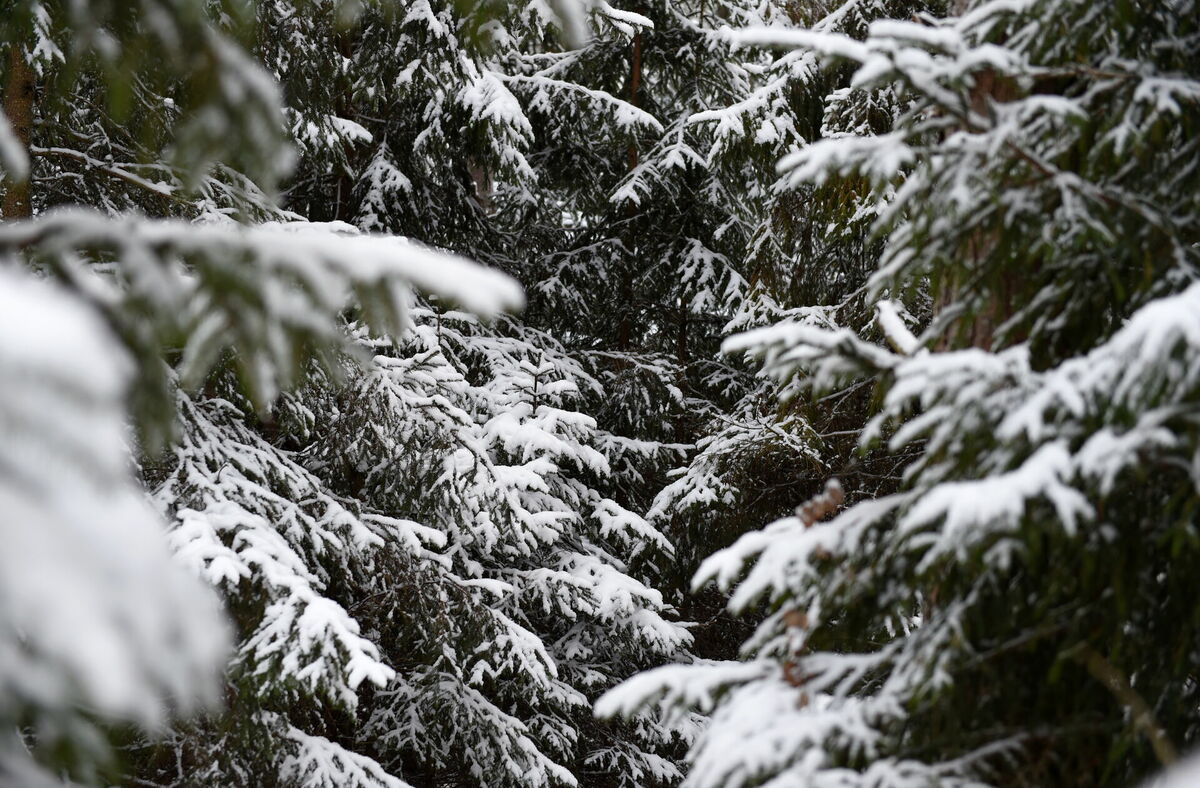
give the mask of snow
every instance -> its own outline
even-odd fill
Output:
[[[55,285],[0,267],[0,462],[0,609],[0,706],[14,709],[28,703],[50,715],[68,715],[82,706],[105,718],[128,720],[150,727],[162,726],[173,712],[194,710],[216,701],[217,679],[228,650],[228,632],[214,595],[170,559],[162,523],[132,476],[124,398],[133,365],[99,315]]]
[[[899,352],[905,355],[911,355],[919,349],[920,344],[916,337],[910,331],[900,315],[904,307],[891,301],[880,301],[876,306],[876,318],[888,342]]]
[[[827,56],[836,57],[861,62],[866,61],[870,56],[868,46],[845,35],[790,28],[765,27],[729,31],[729,37],[734,43],[742,45],[764,45],[813,50]]]
[[[539,73],[530,75],[495,75],[500,79],[520,87],[536,89],[533,104],[549,107],[557,106],[552,97],[568,94],[572,99],[582,98],[598,112],[612,112],[616,128],[632,132],[641,129],[662,133],[663,127],[660,121],[644,110],[607,92]]]
[[[324,485],[309,472],[278,452],[240,421],[242,414],[221,400],[196,402],[180,393],[179,406],[185,430],[174,452],[177,468],[155,492],[155,500],[173,522],[170,540],[181,562],[233,595],[262,588],[268,603],[252,633],[241,645],[238,659],[254,674],[276,673],[350,708],[357,706],[357,689],[364,680],[381,687],[395,677],[394,669],[382,662],[379,646],[361,634],[361,627],[342,605],[324,596],[327,573],[311,559],[326,552],[346,563],[355,554],[384,544],[380,531],[411,550],[420,550],[423,542],[441,537],[389,517],[363,522],[323,489]]]
[[[850,174],[858,172],[877,180],[887,180],[896,176],[915,159],[915,154],[900,132],[868,137],[844,137],[820,140],[781,159],[778,165],[779,172],[789,174],[789,183],[794,187],[802,183],[811,182],[819,184],[835,174]]]
[[[330,119],[330,123],[342,138],[358,143],[369,143],[373,141],[373,136],[367,129],[357,122],[350,119],[333,116]]]
[[[568,45],[575,47],[580,47],[586,44],[589,38],[589,33],[586,16],[593,4],[593,0],[548,0],[549,6],[536,0],[530,4],[543,19],[547,16],[546,12],[550,11],[559,21],[560,27],[564,32]]]
[[[928,452],[953,443],[978,419],[999,419],[994,429],[1004,441],[1034,440],[1034,450],[1005,469],[981,469],[981,479],[945,482],[921,490],[919,497],[882,499],[859,504],[823,525],[804,530],[790,517],[759,532],[745,535],[732,547],[709,558],[697,574],[697,584],[716,578],[724,587],[732,584],[751,557],[757,556],[754,566],[732,596],[731,606],[742,610],[762,593],[779,594],[810,575],[806,565],[813,554],[851,552],[860,529],[906,503],[896,533],[922,549],[922,567],[949,556],[961,559],[997,533],[1012,532],[1037,498],[1053,507],[1056,521],[1069,536],[1093,513],[1080,484],[1092,478],[1107,486],[1152,446],[1171,446],[1174,440],[1162,425],[1200,382],[1200,365],[1185,359],[1200,358],[1200,284],[1178,295],[1153,302],[1135,314],[1112,339],[1088,354],[1042,372],[1031,371],[1027,353],[1020,346],[997,355],[974,349],[898,358],[865,346],[847,333],[788,323],[743,334],[725,342],[728,350],[753,350],[773,375],[792,375],[797,366],[811,368],[817,376],[839,375],[846,368],[828,360],[826,354],[850,353],[863,362],[888,370],[895,377],[885,400],[885,412],[901,424],[889,443],[895,451],[925,438]],[[1074,449],[1068,445],[1070,423],[1108,413],[1135,413],[1134,421],[1112,422]],[[1153,397],[1162,403],[1147,410]],[[919,412],[905,419],[917,403]]]
[[[332,64],[328,86],[302,68],[277,80],[214,26],[177,24],[169,10],[151,20],[152,44],[193,39],[212,103],[190,112],[134,80],[134,95],[191,160],[175,162],[105,144],[29,149],[66,187],[38,205],[90,201],[91,180],[113,181],[95,210],[51,209],[29,221],[0,223],[0,256],[26,257],[46,279],[0,267],[0,705],[53,724],[132,722],[153,730],[215,698],[222,667],[241,722],[261,732],[273,779],[310,788],[406,788],[395,767],[438,782],[574,786],[604,771],[625,785],[682,780],[687,788],[965,785],[1018,750],[1013,737],[925,759],[914,717],[954,688],[961,660],[978,657],[976,595],[1021,558],[1025,531],[1098,545],[1123,533],[1104,517],[1106,499],[1160,465],[1200,486],[1193,436],[1200,375],[1200,296],[1188,207],[1089,179],[1107,166],[1082,141],[1128,170],[1193,114],[1200,83],[1111,53],[1090,62],[1072,40],[1059,68],[1029,62],[1059,42],[1011,17],[1046,8],[1023,0],[982,0],[960,19],[877,20],[887,2],[851,0],[802,31],[777,3],[659,4],[636,13],[601,0],[524,0],[466,31],[460,3],[410,0],[393,17],[366,3],[362,38],[317,25],[285,35],[292,59]],[[993,260],[980,231],[1040,229],[1024,253],[1047,278],[1125,240],[1145,251],[1145,285],[1104,315],[1134,314],[1089,350],[1047,361],[1045,336],[1070,323],[1061,277],[994,331],[993,346],[944,351],[940,333],[955,314],[986,314]],[[692,590],[715,584],[733,613],[762,612],[736,663],[692,659],[693,631],[654,580],[711,548],[723,525],[793,488],[818,486],[833,473],[856,481],[784,518],[729,538],[699,565]],[[628,262],[651,353],[614,349],[603,309],[598,330],[575,322],[624,282]],[[130,421],[155,376],[178,433],[164,457],[138,457],[151,500],[135,480]],[[311,223],[274,205],[272,175],[282,173],[289,130],[305,164],[289,184],[289,205],[314,204],[351,182],[353,222]],[[44,76],[74,54],[53,41],[63,21],[33,5],[33,64]],[[816,306],[790,306],[797,260],[823,277],[857,279]],[[217,737],[214,773],[242,776],[223,725],[201,719],[173,740],[191,759],[192,735]],[[633,36],[675,51],[648,50],[645,109],[620,97]],[[419,232],[496,260],[492,269],[408,240],[367,232],[417,224]],[[874,385],[872,420],[820,433],[810,411],[858,407]],[[39,780],[12,731],[0,735],[0,778]],[[18,177],[30,164],[0,115],[0,167]],[[590,168],[609,193],[587,191],[552,169],[567,156]],[[103,32],[83,53],[117,69],[123,54],[120,34]],[[857,647],[819,648],[862,613],[873,630]],[[536,314],[516,320],[524,294],[502,268],[537,284]],[[232,659],[213,588],[225,597],[241,638]],[[1015,86],[1011,100],[975,100],[985,75]],[[900,458],[870,498],[873,459],[890,451]],[[866,461],[833,471],[856,432]],[[1125,96],[1123,111],[1094,124],[1106,94]],[[194,218],[151,219],[127,213],[135,203]],[[836,191],[849,220],[824,216],[824,194]],[[686,775],[664,755],[691,746]],[[1088,87],[1046,93],[1045,77]],[[825,258],[848,238],[856,260]],[[799,261],[800,231],[821,249]],[[878,241],[885,250],[875,275],[864,278]],[[660,211],[687,204],[686,226]],[[679,660],[619,683],[632,669]]]
[[[1196,391],[1200,389],[1200,285],[1193,284],[1195,264],[1187,202],[1174,185],[1140,183],[1131,170],[1187,143],[1182,117],[1194,117],[1196,85],[1144,60],[1118,55],[1106,27],[1097,31],[1096,74],[1079,75],[1080,38],[1049,27],[1046,6],[1017,2],[982,2],[962,18],[873,22],[863,42],[831,31],[827,20],[805,31],[761,27],[729,34],[740,45],[797,47],[856,67],[850,87],[826,101],[826,121],[879,100],[892,116],[888,132],[828,125],[817,142],[797,145],[780,163],[783,184],[796,189],[841,177],[840,187],[866,192],[863,211],[886,250],[869,284],[827,314],[898,294],[924,300],[933,322],[919,337],[901,303],[879,301],[873,325],[850,331],[818,315],[740,315],[722,349],[761,367],[763,395],[780,394],[784,413],[866,386],[877,386],[879,413],[861,431],[860,448],[906,458],[898,493],[857,501],[825,523],[787,517],[744,535],[704,561],[692,581],[696,590],[711,582],[728,593],[731,612],[761,611],[765,617],[735,666],[680,665],[643,673],[602,696],[597,708],[605,717],[701,708],[711,719],[688,756],[687,788],[746,786],[868,786],[977,785],[1025,758],[1023,731],[1001,735],[951,759],[934,747],[917,762],[895,757],[911,748],[917,715],[954,691],[965,661],[981,660],[980,627],[999,640],[1013,635],[980,619],[992,588],[1003,588],[1028,551],[1030,530],[1082,550],[1159,530],[1153,508],[1122,524],[1114,513],[1163,470],[1178,479],[1172,501],[1187,499],[1200,484],[1193,439]],[[687,506],[701,515],[735,509],[743,492],[726,474],[741,436],[723,423],[705,433],[689,466],[675,473],[646,518],[653,523]],[[987,339],[996,346],[937,351],[957,315],[986,320],[999,298],[988,277],[1027,275],[1019,260],[1037,260],[1037,275],[1054,279]],[[1095,313],[1059,313],[1062,304],[1099,304],[1068,291],[1109,275],[1121,296],[1102,309],[1131,315],[1121,326],[1101,331]],[[772,140],[750,103],[694,115],[731,139]],[[861,614],[875,604],[866,654],[845,653],[845,623]],[[979,103],[970,99],[983,74],[1013,84],[1013,96]],[[1050,96],[1037,80],[1062,72],[1088,89]],[[978,252],[979,237],[1004,233],[1003,253]],[[1082,325],[1101,337],[1090,347],[1070,333]],[[834,636],[839,651],[821,651],[813,632]],[[1163,247],[1162,257],[1139,258],[1152,237]],[[1075,355],[1053,358],[1054,348],[1074,343]],[[1176,784],[1196,779],[1185,765]],[[856,13],[853,1],[835,13]],[[921,613],[895,615],[889,606]]]
[[[901,519],[898,527],[902,533],[913,534],[934,523],[938,524],[936,534],[930,537],[916,536],[910,540],[923,548],[924,554],[918,570],[930,566],[948,553],[966,561],[973,547],[995,533],[1016,530],[1032,499],[1045,498],[1053,505],[1059,523],[1068,536],[1074,535],[1080,520],[1090,518],[1093,512],[1085,496],[1071,485],[1073,467],[1071,455],[1064,443],[1050,443],[1041,447],[1015,470],[974,481],[945,482],[926,492]]]
[[[17,180],[25,179],[29,170],[29,163],[27,154],[17,138],[11,125],[6,115],[0,110],[0,170]]]
[[[1161,773],[1143,782],[1140,788],[1193,788],[1193,786],[1200,785],[1200,756],[1193,754],[1171,765]]]
[[[477,32],[495,51],[465,40],[459,4],[413,0],[392,16],[369,4],[346,13],[377,25],[362,37],[342,35],[340,10],[306,14],[283,0],[255,5],[259,47],[286,49],[267,69],[237,44],[240,19],[113,6],[82,66],[61,69],[68,81],[98,65],[131,86],[135,115],[154,131],[146,137],[99,139],[111,127],[104,108],[47,102],[47,128],[86,126],[93,137],[39,147],[39,215],[0,226],[0,254],[38,267],[76,313],[13,287],[11,297],[41,315],[14,310],[0,320],[0,427],[28,442],[0,446],[0,504],[23,525],[7,542],[35,568],[8,573],[12,555],[0,556],[0,628],[19,632],[0,657],[0,706],[12,693],[62,691],[61,703],[18,697],[10,706],[60,722],[81,707],[101,740],[113,715],[151,729],[221,693],[237,716],[188,718],[164,742],[119,734],[137,771],[143,746],[202,780],[402,788],[396,767],[486,784],[571,785],[602,769],[624,780],[677,779],[672,730],[644,717],[630,727],[594,725],[587,703],[638,664],[674,658],[692,642],[667,598],[651,584],[653,562],[671,558],[671,544],[629,491],[664,457],[682,456],[686,446],[615,434],[600,425],[608,362],[510,316],[524,304],[520,286],[497,270],[399,238],[364,233],[347,222],[310,223],[275,203],[275,176],[286,176],[289,131],[302,163],[285,192],[295,212],[332,176],[352,189],[358,227],[383,230],[415,216],[441,220],[440,189],[455,190],[458,165],[483,170],[499,199],[532,191],[545,166],[530,150],[581,121],[618,145],[666,134],[654,115],[571,75],[592,53],[526,54],[517,47],[554,41],[553,11],[596,26],[602,49],[653,27],[650,18],[603,2],[531,2],[501,13]],[[716,244],[690,237],[684,286],[700,289],[690,307],[717,311],[739,300],[746,284]],[[707,165],[682,124],[675,124],[645,187],[658,190]],[[54,48],[92,19],[85,2],[61,20],[34,9],[38,63],[76,57],[75,47]],[[633,362],[670,407],[687,403],[673,362],[657,356]],[[129,421],[168,434],[163,453],[136,457],[151,500],[134,479]],[[125,74],[144,46],[171,67],[184,44],[183,73]],[[396,86],[373,83],[366,41],[397,61]],[[42,586],[78,596],[90,570],[115,588],[69,607]],[[136,632],[122,641],[103,638],[108,615]],[[410,135],[388,116],[395,109],[425,122]],[[0,139],[4,170],[19,171],[9,133]],[[240,637],[231,657],[218,594]],[[6,318],[42,331],[37,342],[10,330]],[[30,598],[8,609],[10,576]],[[189,652],[174,674],[162,665],[173,649]],[[32,495],[29,479],[72,499]],[[49,646],[26,634],[36,613]],[[62,570],[36,579],[28,573],[53,560]],[[24,363],[47,379],[7,374]],[[322,65],[318,80],[303,83],[309,63]],[[165,566],[151,583],[150,557]],[[281,38],[264,20],[287,22]],[[443,165],[465,147],[478,153]],[[91,203],[92,210],[40,206]],[[54,614],[73,624],[59,633]],[[4,778],[23,766],[5,761]]]
[[[344,223],[273,222],[245,227],[222,217],[203,224],[128,215],[112,218],[83,209],[56,209],[25,222],[0,225],[0,250],[36,246],[62,273],[86,282],[94,297],[108,303],[136,297],[157,330],[187,332],[179,375],[185,387],[197,386],[224,349],[238,347],[238,359],[256,403],[263,407],[298,376],[293,342],[317,343],[326,347],[346,346],[339,324],[344,309],[352,300],[361,306],[376,332],[398,335],[407,330],[407,312],[414,288],[489,317],[523,306],[523,290],[510,277],[454,255],[436,251],[403,238],[364,234]],[[81,270],[76,255],[81,248],[105,252],[122,260],[112,279]],[[256,314],[246,313],[246,300],[255,306]]]
[[[631,37],[642,29],[654,29],[654,22],[644,15],[628,10],[615,8],[605,0],[594,0],[594,6],[600,15],[606,19],[615,27],[626,35]]]
[[[324,737],[308,734],[293,726],[289,726],[287,738],[296,750],[283,761],[280,767],[280,776],[287,784],[305,788],[410,788],[409,784],[389,774],[374,760],[346,749]]]
[[[635,711],[650,702],[659,703],[663,709],[674,709],[681,705],[694,707],[708,713],[715,707],[720,693],[729,687],[760,679],[773,673],[774,667],[766,662],[706,662],[688,665],[666,665],[640,673],[603,695],[595,704],[596,715],[602,718],[631,715]]]
[[[198,225],[175,219],[151,219],[129,216],[114,219],[83,209],[59,209],[45,214],[32,221],[0,227],[0,245],[11,248],[39,242],[53,254],[80,247],[107,247],[116,250],[129,267],[154,265],[146,254],[149,247],[168,248],[181,255],[228,261],[248,256],[262,274],[290,278],[321,306],[329,305],[350,286],[375,285],[388,280],[399,280],[432,295],[456,302],[481,315],[494,315],[523,306],[522,290],[510,277],[454,255],[429,249],[405,238],[360,233],[349,225],[300,222],[243,226],[230,223]],[[184,280],[172,280],[154,271],[158,287],[183,288]],[[154,295],[169,302],[179,299],[179,293],[161,288]],[[141,276],[153,275],[146,269]]]
[[[560,766],[559,740],[567,751],[581,735],[572,715],[587,715],[587,695],[612,683],[612,659],[603,646],[616,633],[638,653],[671,656],[691,640],[688,631],[673,622],[662,594],[630,574],[622,555],[670,545],[652,524],[593,489],[585,479],[613,474],[608,455],[601,451],[595,419],[576,409],[585,392],[599,391],[599,384],[552,340],[531,329],[488,325],[461,311],[433,311],[420,301],[411,312],[415,328],[394,346],[371,344],[376,353],[365,367],[353,369],[335,417],[334,439],[318,454],[320,462],[348,463],[366,475],[365,485],[392,511],[407,513],[394,544],[406,546],[421,571],[403,605],[428,612],[413,647],[440,653],[436,669],[407,666],[377,692],[371,731],[428,763],[443,749],[464,752],[470,769],[486,775],[514,769],[546,784],[572,776]],[[504,711],[517,695],[536,712]],[[394,550],[391,538],[363,556]],[[377,592],[387,597],[392,578],[382,577]],[[292,492],[292,498],[313,499],[316,491]],[[363,515],[364,522],[384,522],[378,515]]]

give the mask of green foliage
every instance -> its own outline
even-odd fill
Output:
[[[823,404],[848,386],[877,385],[876,416],[864,423],[860,447],[909,457],[894,493],[857,501],[826,524],[796,514],[743,537],[705,562],[695,580],[732,590],[735,611],[766,606],[767,617],[744,646],[747,664],[664,669],[633,680],[602,703],[609,714],[651,702],[710,710],[714,722],[691,753],[691,787],[790,781],[813,785],[1133,784],[1195,741],[1196,596],[1180,584],[1195,561],[1196,368],[1197,165],[1198,73],[1186,51],[1197,34],[1195,4],[1090,3],[1046,0],[1027,4],[971,2],[961,16],[901,18],[873,23],[860,41],[828,29],[747,31],[742,41],[784,43],[857,68],[851,86],[826,98],[826,117],[871,118],[873,96],[889,96],[898,113],[890,126],[868,122],[803,147],[780,163],[792,185],[868,192],[884,247],[864,290],[879,305],[876,326],[892,349],[881,347],[867,328],[798,314],[725,343],[757,360],[790,401]],[[859,6],[850,2],[826,18],[842,20]],[[844,219],[833,227],[834,237],[855,225]],[[896,296],[916,306],[909,318]]]
[[[253,5],[235,0],[216,5],[192,0],[69,3],[7,0],[0,12],[0,41],[23,46],[43,85],[39,109],[46,117],[60,113],[66,125],[78,120],[70,115],[84,108],[100,122],[110,123],[144,153],[135,161],[141,165],[164,164],[177,169],[191,186],[218,160],[230,165],[269,191],[287,164],[276,90],[249,58],[242,45],[254,31]]]

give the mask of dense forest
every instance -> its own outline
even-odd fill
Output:
[[[921,788],[937,786],[1200,785],[1200,638],[1200,36],[1200,4],[1187,0],[0,0],[0,788],[75,786],[350,788]]]

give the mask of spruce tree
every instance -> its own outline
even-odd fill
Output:
[[[708,405],[692,409],[694,449],[656,495],[648,516],[675,540],[681,559],[670,571],[684,590],[703,558],[748,531],[794,510],[796,498],[817,494],[831,475],[837,475],[848,495],[873,496],[890,492],[903,459],[875,451],[859,457],[854,450],[870,400],[869,380],[849,380],[817,402],[789,393],[790,381],[777,382],[755,373],[759,365],[735,352],[718,353],[715,341],[719,336],[782,323],[822,327],[853,326],[869,330],[874,316],[864,288],[881,246],[869,231],[879,206],[861,179],[847,178],[838,184],[796,185],[774,168],[777,161],[820,139],[889,130],[899,107],[889,86],[851,92],[847,67],[821,69],[814,53],[796,50],[775,52],[742,45],[728,53],[746,74],[746,85],[732,104],[715,97],[710,109],[692,115],[689,122],[706,128],[715,175],[738,200],[742,245],[734,260],[744,279],[742,293],[710,328],[710,340],[699,346],[712,355],[695,359],[712,370]],[[697,653],[707,658],[731,659],[754,626],[754,617],[732,618],[725,613],[727,594],[710,587],[691,595],[686,608],[702,625]],[[824,18],[818,4],[791,4],[763,16],[773,30],[808,25],[861,37],[870,21],[890,12],[927,10],[925,4],[861,3]]]
[[[787,323],[732,338],[726,349],[750,352],[792,397],[813,397],[856,378],[875,382],[879,404],[861,443],[914,454],[896,493],[854,501],[825,523],[840,501],[835,489],[708,560],[695,579],[732,589],[735,610],[765,605],[770,614],[745,646],[745,662],[648,672],[600,704],[609,713],[656,699],[669,709],[697,705],[712,712],[713,722],[691,754],[690,785],[1129,784],[1168,762],[1194,738],[1195,596],[1184,581],[1194,549],[1196,361],[1197,137],[1196,9],[1192,3],[1090,3],[1050,0],[1024,4],[970,2],[955,16],[875,21],[862,40],[818,30],[749,30],[743,40],[787,44],[856,66],[851,89],[895,89],[903,110],[890,131],[818,140],[781,164],[795,183],[866,179],[884,205],[875,229],[886,242],[868,291],[878,301],[879,343],[845,329]],[[930,318],[906,321],[902,305],[928,303]]]
[[[201,3],[17,3],[3,14],[6,93],[0,143],[5,179],[5,220],[0,226],[5,305],[0,412],[5,431],[0,493],[6,542],[1,597],[0,781],[14,785],[52,784],[58,774],[93,783],[116,773],[110,744],[125,750],[127,767],[169,771],[200,783],[258,780],[236,760],[237,747],[214,746],[208,763],[183,746],[167,768],[162,747],[143,759],[144,731],[160,742],[172,716],[212,705],[228,637],[213,600],[168,561],[158,519],[131,474],[134,425],[141,471],[176,524],[170,537],[182,559],[217,583],[255,587],[246,599],[226,598],[242,639],[226,678],[226,698],[262,691],[243,723],[282,734],[256,742],[278,771],[266,780],[313,784],[339,772],[366,775],[378,784],[400,784],[376,765],[320,735],[302,730],[270,706],[281,701],[297,716],[327,698],[344,709],[362,681],[385,683],[393,675],[338,599],[344,577],[372,547],[438,538],[415,524],[370,519],[311,484],[311,476],[265,439],[280,392],[318,368],[334,375],[359,343],[345,331],[347,314],[376,337],[403,335],[413,286],[465,308],[489,315],[520,305],[520,289],[503,275],[399,239],[352,234],[350,228],[313,225],[277,208],[268,194],[287,156],[276,87],[238,43],[250,20],[233,7],[215,16]],[[164,458],[158,453],[173,435],[181,440]],[[189,738],[178,727],[167,735],[168,744]]]
[[[153,291],[136,276],[118,284],[128,303],[110,312],[146,364],[149,401],[178,420],[168,452],[145,457],[142,469],[181,560],[222,590],[238,636],[227,676],[227,713],[174,728],[166,738],[133,738],[123,747],[132,778],[179,785],[242,782],[308,785],[485,784],[647,784],[675,779],[673,731],[646,720],[631,726],[596,723],[589,700],[636,669],[677,657],[689,635],[664,618],[671,610],[637,562],[670,546],[656,531],[604,490],[647,450],[605,431],[579,409],[600,398],[601,384],[551,337],[511,319],[490,327],[458,308],[487,313],[517,302],[509,284],[403,242],[362,236],[359,230],[402,230],[511,267],[519,253],[487,222],[485,177],[512,191],[533,175],[522,162],[526,122],[504,84],[524,78],[531,103],[572,96],[594,118],[621,110],[621,102],[599,91],[521,72],[513,58],[529,59],[495,27],[508,22],[533,49],[554,16],[493,17],[454,6],[365,7],[355,16],[337,4],[269,4],[258,7],[256,51],[284,88],[282,119],[301,153],[297,170],[284,181],[283,207],[222,161],[185,173],[164,160],[174,142],[169,128],[138,154],[159,177],[139,208],[200,219],[206,226],[48,214],[26,237],[62,236],[50,259],[57,266],[78,246],[105,259],[160,255],[181,268],[181,286],[202,275],[196,292]],[[413,53],[412,89],[397,91],[396,51]],[[436,299],[411,303],[391,279],[413,282]],[[71,193],[112,213],[132,206],[112,199]],[[88,174],[124,182],[134,164]],[[230,218],[274,220],[247,235]],[[170,96],[153,95],[146,106],[170,117]],[[276,279],[238,275],[246,262],[256,262]],[[297,222],[301,211],[326,223]]]

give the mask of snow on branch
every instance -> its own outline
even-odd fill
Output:
[[[749,662],[730,661],[722,662],[706,662],[686,665],[666,665],[638,674],[601,696],[594,706],[596,715],[601,718],[633,715],[638,709],[655,702],[665,711],[683,707],[696,708],[705,713],[712,710],[720,693],[733,686],[758,680],[770,675],[777,669],[772,663],[763,661]]]
[[[1091,352],[1039,373],[1032,370],[1026,349],[1020,346],[995,354],[975,349],[897,357],[848,333],[806,326],[780,325],[727,340],[727,348],[760,349],[772,374],[792,375],[807,371],[818,386],[822,374],[860,368],[859,359],[875,358],[876,372],[892,378],[877,425],[887,421],[900,425],[889,442],[893,451],[923,441],[922,452],[933,456],[979,431],[997,434],[1009,447],[993,456],[979,478],[961,480],[928,471],[921,489],[857,504],[828,522],[808,529],[790,517],[743,537],[705,561],[694,579],[697,585],[715,580],[724,588],[736,587],[730,607],[741,610],[764,594],[777,598],[819,576],[814,560],[853,552],[873,525],[895,516],[899,527],[890,533],[897,549],[919,549],[921,568],[943,559],[964,560],[1003,534],[1012,534],[1038,501],[1045,501],[1065,534],[1076,534],[1080,522],[1093,516],[1087,487],[1096,483],[1102,492],[1112,488],[1115,477],[1142,462],[1147,451],[1173,451],[1178,444],[1166,426],[1183,417],[1200,384],[1200,287],[1196,284],[1179,295],[1154,301],[1133,315],[1122,330]],[[1105,425],[1082,440],[1078,425],[1082,419],[1094,419]],[[1009,556],[1003,541],[993,547],[988,560],[1002,562]],[[753,563],[748,576],[737,583],[747,565]]]
[[[296,346],[306,344],[320,351],[346,346],[339,315],[355,302],[375,329],[396,335],[406,330],[410,287],[489,317],[524,305],[521,287],[509,277],[456,256],[427,248],[406,239],[363,234],[343,223],[271,223],[248,227],[226,222],[207,224],[132,216],[112,218],[87,210],[64,209],[0,227],[0,254],[20,252],[46,266],[125,325],[126,336],[145,338],[148,330],[166,338],[182,331],[186,336],[179,375],[186,387],[197,385],[223,350],[235,347],[254,396],[263,405],[298,376]],[[142,353],[158,353],[162,347],[142,347]],[[116,279],[92,274],[110,271]]]
[[[27,176],[29,168],[29,160],[23,146],[17,138],[6,114],[0,109],[0,173],[4,173],[16,180],[21,181]]]
[[[261,270],[286,276],[323,306],[332,306],[348,286],[376,286],[394,280],[412,285],[428,294],[451,301],[486,317],[522,307],[524,298],[518,284],[505,275],[448,253],[433,250],[404,238],[363,234],[346,223],[271,223],[249,227],[232,224],[197,225],[180,220],[131,217],[112,218],[77,208],[49,212],[31,221],[6,224],[0,231],[0,250],[31,249],[57,258],[85,250],[115,254],[123,265],[167,267],[165,258],[181,259],[197,264],[197,275],[250,262]],[[160,282],[160,296],[175,296],[171,286],[183,288],[183,278]]]
[[[214,596],[172,560],[162,538],[163,526],[131,474],[124,397],[133,364],[95,312],[58,286],[0,266],[0,516],[0,709],[35,708],[34,725],[69,718],[85,707],[91,715],[153,727],[164,724],[170,715],[215,701],[219,674],[226,656],[228,634]]]
[[[846,35],[791,28],[773,27],[758,27],[729,31],[728,36],[732,42],[739,45],[770,46],[811,50],[827,56],[861,62],[865,62],[870,56],[870,50],[866,45]]]
[[[919,340],[911,333],[900,314],[904,307],[895,302],[886,300],[879,302],[876,306],[876,320],[888,341],[896,351],[902,354],[911,356],[920,346]]]
[[[280,768],[280,776],[286,782],[299,788],[410,788],[409,784],[387,773],[379,763],[363,755],[350,751],[322,736],[308,734],[293,726],[288,726],[287,739],[294,750],[284,761]]]
[[[401,521],[383,517],[366,521],[325,490],[319,480],[243,423],[243,415],[225,400],[209,399],[196,402],[181,392],[178,406],[184,423],[179,445],[173,450],[175,467],[155,492],[155,499],[173,523],[169,538],[181,562],[235,598],[265,596],[265,609],[251,636],[241,646],[240,660],[252,675],[270,676],[276,670],[296,683],[351,709],[357,704],[356,690],[364,680],[381,687],[396,675],[383,661],[378,646],[362,635],[360,625],[341,604],[322,595],[331,573],[350,574],[368,550],[381,548],[387,535],[395,546],[421,554],[421,541],[438,540],[426,527],[396,539],[395,529],[411,530]]]
[[[641,128],[661,135],[664,129],[660,121],[644,110],[603,90],[590,88],[577,83],[550,77],[543,74],[519,75],[505,75],[496,73],[494,77],[515,85],[537,89],[534,105],[549,109],[558,106],[551,99],[551,95],[569,93],[578,95],[595,107],[613,112],[616,126],[623,130],[631,132]]]

